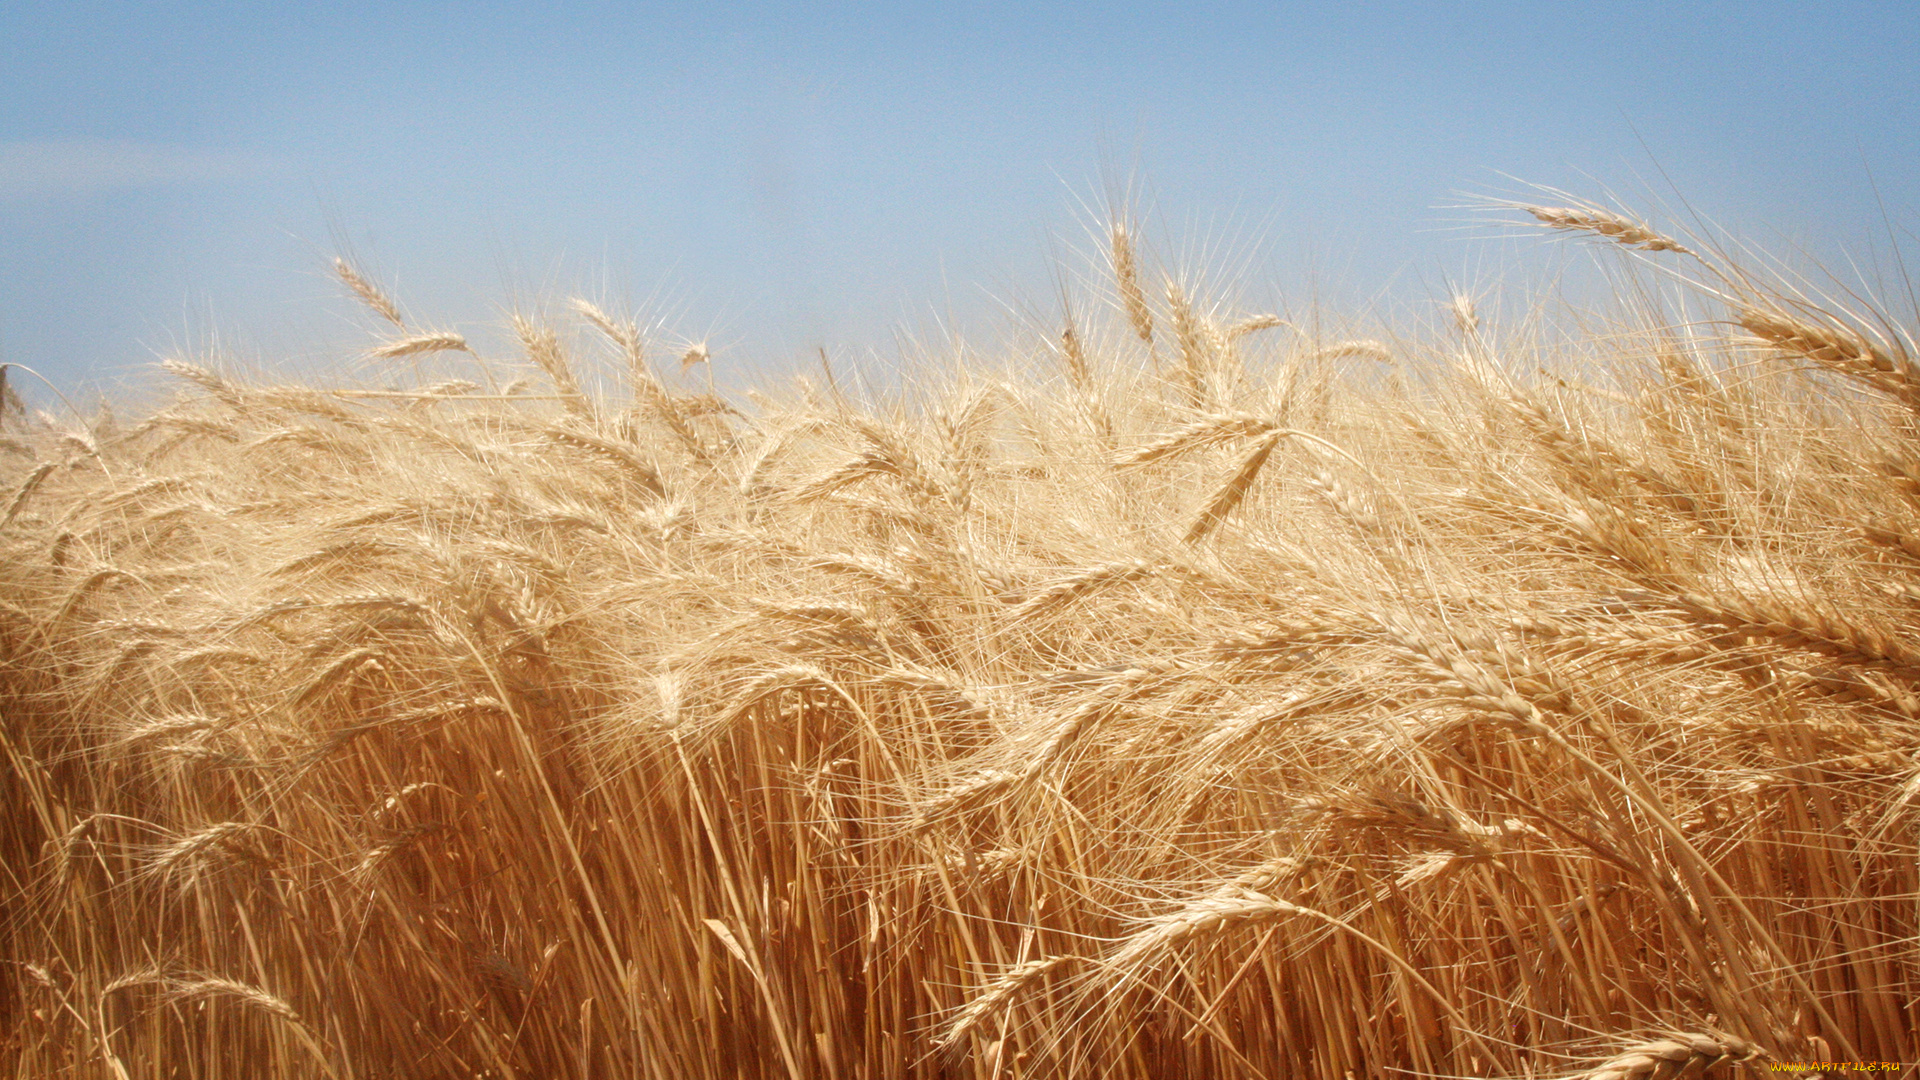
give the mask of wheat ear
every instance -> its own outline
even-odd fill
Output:
[[[1224,333],[1225,338],[1230,342],[1235,342],[1240,338],[1254,333],[1283,326],[1293,329],[1293,324],[1274,314],[1263,314],[1249,317],[1228,326]]]
[[[1456,327],[1462,335],[1470,337],[1476,333],[1481,321],[1473,297],[1464,293],[1456,293],[1447,307]]]
[[[1070,320],[1062,331],[1060,351],[1064,365],[1074,386],[1083,393],[1090,393],[1093,386],[1093,376],[1085,345],[1073,324]]]
[[[1217,489],[1183,536],[1184,543],[1192,544],[1202,540],[1223,522],[1244,500],[1271,454],[1287,432],[1277,429],[1263,434],[1243,456],[1232,475]]]
[[[259,988],[230,979],[208,975],[200,975],[196,977],[167,979],[163,982],[167,1000],[194,1000],[212,997],[226,997],[240,1000],[272,1015],[296,1024],[303,1022],[298,1013],[284,1000]]]
[[[580,297],[569,302],[572,309],[620,349],[628,369],[630,387],[636,396],[672,427],[676,435],[693,448],[697,443],[672,397],[654,375],[646,358],[644,340],[637,323],[615,320],[599,307]]]
[[[395,340],[376,347],[369,351],[368,356],[378,359],[396,359],[421,354],[446,351],[473,352],[464,337],[458,333],[442,332],[415,335]]]
[[[1837,327],[1816,325],[1776,310],[1746,308],[1740,311],[1739,324],[1763,343],[1780,351],[1805,357],[1889,395],[1910,406],[1920,408],[1920,371],[1909,358],[1891,356],[1854,332]]]
[[[1153,566],[1144,560],[1134,558],[1102,564],[1076,572],[1053,583],[1020,603],[1009,616],[1016,620],[1028,618],[1108,586],[1149,576],[1153,573]]]
[[[1619,594],[1625,599],[1640,601],[1652,600],[1680,608],[1698,622],[1722,626],[1741,633],[1767,637],[1784,646],[1805,648],[1844,663],[1866,666],[1891,667],[1907,678],[1920,678],[1920,649],[1882,628],[1846,619],[1836,608],[1823,609],[1810,601],[1803,607],[1772,598],[1753,598],[1729,594],[1690,590],[1666,597],[1636,591]]]
[[[1127,940],[1105,962],[1113,970],[1137,976],[1162,953],[1190,940],[1209,937],[1235,925],[1270,921],[1303,911],[1298,905],[1251,891],[1236,890],[1231,893],[1218,893],[1193,900],[1175,911],[1155,919]]]
[[[1244,889],[1223,889],[1152,921],[1107,958],[1103,965],[1127,977],[1139,979],[1153,960],[1172,948],[1186,942],[1210,937],[1232,926],[1267,923],[1295,914],[1323,922],[1359,940],[1390,962],[1447,1014],[1464,1037],[1472,1041],[1489,1060],[1495,1059],[1492,1048],[1472,1026],[1456,1005],[1429,980],[1420,968],[1385,943],[1361,931],[1346,920],[1319,910]]]
[[[169,373],[198,385],[223,403],[238,409],[242,404],[242,396],[236,386],[207,367],[174,358],[162,360],[161,367]]]
[[[182,837],[161,850],[150,866],[151,872],[161,876],[169,876],[181,870],[203,853],[215,848],[244,857],[260,858],[259,853],[241,843],[241,838],[263,827],[256,824],[238,821],[225,821]]]
[[[1749,1061],[1765,1056],[1761,1050],[1743,1040],[1727,1035],[1674,1034],[1668,1037],[1631,1047],[1589,1072],[1582,1074],[1581,1080],[1663,1080],[1681,1077],[1702,1077],[1720,1065]]]
[[[1152,344],[1153,320],[1140,283],[1136,254],[1132,238],[1124,224],[1115,222],[1110,229],[1110,246],[1112,267],[1122,304],[1135,335],[1143,342]]]
[[[1621,244],[1650,251],[1668,251],[1688,255],[1696,254],[1676,242],[1625,216],[1599,209],[1564,208],[1523,206],[1524,210],[1551,228],[1595,233]]]
[[[543,434],[550,439],[581,449],[611,462],[633,477],[642,488],[658,498],[666,498],[666,488],[657,468],[624,447],[577,430],[556,425],[550,425],[541,429]]]
[[[936,1048],[944,1052],[950,1052],[958,1048],[970,1033],[997,1014],[1026,989],[1051,972],[1078,959],[1070,954],[1029,961],[1011,968],[963,1006],[935,1041]]]
[[[285,1023],[305,1050],[313,1057],[325,1076],[332,1078],[339,1076],[330,1063],[331,1056],[298,1013],[282,998],[258,987],[220,976],[199,974],[190,976],[159,980],[163,988],[163,1000],[168,1002],[197,1001],[215,997],[234,999],[270,1015]]]
[[[1339,342],[1311,353],[1307,359],[1313,361],[1344,359],[1367,359],[1390,364],[1393,360],[1391,349],[1383,343],[1372,339],[1355,339]]]
[[[616,321],[595,305],[577,297],[570,304],[578,314],[620,348],[627,363],[630,388],[637,402],[647,407],[670,431],[695,458],[703,462],[711,459],[712,455],[691,423],[691,414],[686,404],[675,398],[657,378],[646,358],[643,338],[636,323]],[[682,367],[708,360],[704,345],[699,345],[682,357]]]
[[[1244,437],[1264,434],[1276,426],[1271,422],[1255,416],[1239,413],[1218,413],[1203,418],[1146,444],[1121,453],[1115,459],[1116,464],[1126,467],[1142,466],[1197,449]]]
[[[15,365],[0,363],[0,421],[9,416],[20,416],[25,414],[25,404],[13,388],[7,372]]]
[[[597,306],[583,298],[575,298],[569,303],[573,310],[620,348],[630,364],[639,366],[644,360],[643,343],[637,325],[631,322],[618,322]]]
[[[550,327],[540,326],[521,316],[513,315],[510,321],[530,361],[547,375],[568,411],[577,415],[590,416],[593,412],[587,399],[582,393],[558,336]]]
[[[364,304],[398,328],[404,329],[404,322],[394,302],[377,287],[360,274],[346,259],[335,257],[334,268],[337,276]]]
[[[34,492],[56,468],[56,464],[48,462],[37,466],[22,483],[10,500],[3,518],[0,518],[0,528],[11,523]]]
[[[1210,364],[1209,344],[1200,327],[1201,321],[1194,313],[1191,300],[1177,282],[1169,280],[1166,287],[1167,303],[1179,352],[1179,386],[1185,406],[1196,409],[1205,406],[1209,396],[1208,380]]]

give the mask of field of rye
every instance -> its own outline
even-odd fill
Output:
[[[1783,285],[1708,242],[1579,205],[1511,208],[1517,220],[1593,249],[1619,283],[1612,311],[1502,322],[1461,296],[1427,326],[1355,339],[1227,303],[1146,256],[1123,218],[1063,293],[1055,326],[997,362],[957,361],[886,397],[823,376],[780,395],[729,401],[695,390],[639,326],[582,300],[513,319],[521,355],[480,358],[461,336],[419,326],[349,263],[336,268],[380,331],[364,357],[388,388],[247,379],[209,359],[166,363],[175,396],[141,418],[80,417],[14,368],[0,438],[0,1075],[13,1078],[1003,1078],[1688,1077],[1754,1075],[1802,1061],[1920,1062],[1920,367],[1910,329],[1850,292]]]

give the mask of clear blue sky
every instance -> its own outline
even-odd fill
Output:
[[[77,387],[216,340],[246,359],[293,365],[367,339],[324,267],[344,243],[424,322],[465,329],[496,323],[514,295],[589,295],[666,320],[738,370],[781,371],[817,346],[887,356],[898,326],[924,338],[945,322],[990,337],[1001,300],[1045,301],[1050,237],[1083,243],[1085,211],[1108,177],[1140,176],[1169,244],[1262,253],[1255,275],[1371,291],[1493,269],[1460,225],[1459,192],[1511,190],[1502,174],[1583,191],[1657,192],[1664,172],[1693,205],[1760,242],[1885,243],[1875,184],[1898,231],[1920,220],[1920,5],[1910,3],[1037,5],[1022,3],[741,4],[7,3],[0,6],[0,356]]]

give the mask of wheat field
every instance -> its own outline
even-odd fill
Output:
[[[173,397],[132,420],[35,411],[36,388],[12,371],[0,445],[0,1063],[12,1078],[1013,1078],[1682,1077],[1753,1075],[1801,1062],[1920,1062],[1920,373],[1909,328],[1853,293],[1790,286],[1692,235],[1681,241],[1598,205],[1509,208],[1553,242],[1588,244],[1621,283],[1606,317],[1504,325],[1461,295],[1436,319],[1349,337],[1228,303],[1139,248],[1137,225],[1117,215],[1051,328],[997,361],[951,362],[894,394],[859,394],[829,377],[734,401],[693,386],[647,329],[584,300],[513,318],[521,355],[481,358],[461,335],[421,325],[348,262],[337,273],[368,310],[376,381],[283,385],[192,358],[165,363]]]

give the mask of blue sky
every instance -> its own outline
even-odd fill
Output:
[[[514,300],[587,295],[711,342],[731,373],[779,374],[819,347],[885,364],[901,337],[996,339],[1009,306],[1045,307],[1053,253],[1086,240],[1086,220],[1109,182],[1138,178],[1164,251],[1243,264],[1279,304],[1300,290],[1371,300],[1501,271],[1498,226],[1467,227],[1459,193],[1513,191],[1509,176],[1587,193],[1685,200],[1765,248],[1804,242],[1830,261],[1886,239],[1879,197],[1898,234],[1919,219],[1920,5],[1902,4],[687,4],[9,3],[0,6],[0,359],[32,366],[66,387],[107,384],[163,356],[217,346],[245,361],[297,369],[365,345],[368,330],[325,271],[330,256],[347,249],[421,322],[484,333]]]

